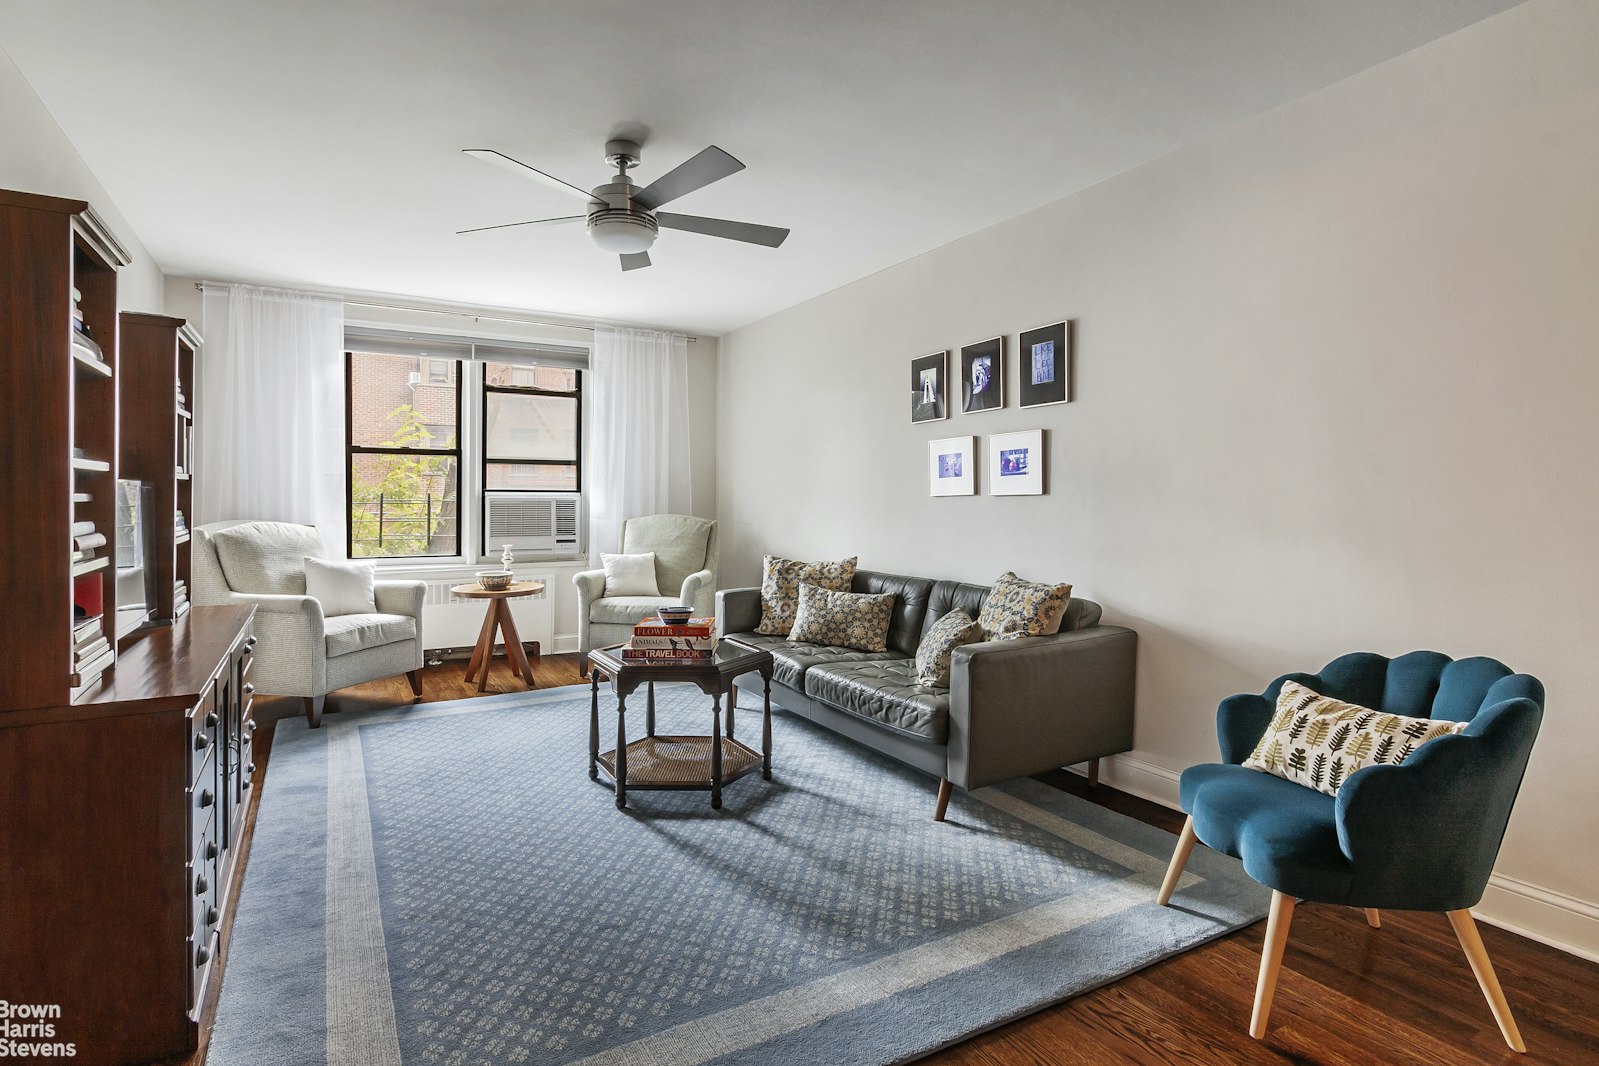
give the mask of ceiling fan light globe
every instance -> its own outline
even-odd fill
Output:
[[[656,228],[637,218],[621,215],[614,215],[607,217],[592,218],[589,223],[590,236],[597,247],[606,252],[617,254],[634,254],[646,251],[653,245],[657,234]]]

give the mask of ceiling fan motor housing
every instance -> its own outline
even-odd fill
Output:
[[[591,238],[598,247],[608,252],[623,254],[634,254],[648,250],[653,244],[658,233],[659,225],[653,213],[634,204],[632,198],[637,186],[623,172],[612,183],[594,188],[587,223]]]

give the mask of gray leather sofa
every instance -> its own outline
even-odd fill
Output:
[[[716,594],[720,634],[770,651],[774,660],[772,703],[940,779],[935,819],[943,820],[952,784],[967,790],[1072,764],[1090,761],[1093,780],[1099,758],[1132,750],[1136,632],[1102,624],[1099,604],[1073,597],[1058,635],[971,644],[953,652],[950,688],[931,688],[918,684],[913,657],[924,633],[946,613],[958,608],[977,618],[989,588],[957,582],[857,571],[852,591],[896,595],[885,653],[813,645],[755,633],[761,614],[759,588],[727,589]]]

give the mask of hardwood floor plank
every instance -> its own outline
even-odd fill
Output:
[[[1247,1032],[1265,922],[1186,952],[1111,984],[975,1037],[923,1060],[943,1066],[1099,1066],[1110,1063],[1335,1066],[1599,1063],[1599,966],[1484,924],[1479,927],[1529,1049],[1524,1057],[1506,1048],[1445,916],[1384,910],[1381,930],[1370,930],[1361,911],[1306,903],[1296,909],[1267,1040],[1253,1041]],[[1184,822],[1181,813],[1102,784],[1091,788],[1082,775],[1062,770],[1039,776],[1058,788],[1175,834]],[[327,698],[326,716],[413,703],[404,675],[338,691]],[[261,795],[276,721],[303,713],[300,700],[258,697],[254,797]],[[423,669],[421,703],[477,697],[476,686],[464,681],[464,661]],[[530,658],[538,690],[583,684],[576,655],[543,655]],[[490,663],[487,694],[527,691],[502,656]],[[166,1066],[203,1066],[212,1020],[206,1018],[199,1052]],[[247,873],[256,815],[254,801],[247,813],[241,862]]]

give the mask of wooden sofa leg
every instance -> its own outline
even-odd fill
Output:
[[[1197,841],[1193,817],[1189,815],[1184,824],[1166,874],[1157,896],[1157,905],[1166,906],[1175,890],[1188,860]]]
[[[1087,780],[1090,788],[1097,787],[1099,783],[1099,778],[1100,760],[1096,758],[1089,761],[1088,766]]]
[[[1470,911],[1463,909],[1448,912],[1448,917],[1508,1046],[1515,1052],[1526,1053],[1526,1048]]]
[[[940,778],[934,820],[941,822],[945,821],[946,813],[952,790],[952,783],[946,778]]]
[[[587,680],[589,679],[590,666],[587,654],[582,654],[579,661],[580,675],[582,679]]]
[[[1249,1032],[1254,1039],[1264,1039],[1295,905],[1295,897],[1273,890],[1266,934]]]
[[[1380,909],[1372,908],[1364,908],[1364,913],[1369,927],[1373,929],[1381,929]]]
[[[420,670],[411,670],[406,672],[406,676],[414,696],[419,699],[422,695],[422,680],[420,674]]]
[[[306,716],[311,729],[320,728],[325,699],[324,695],[303,697]]]

